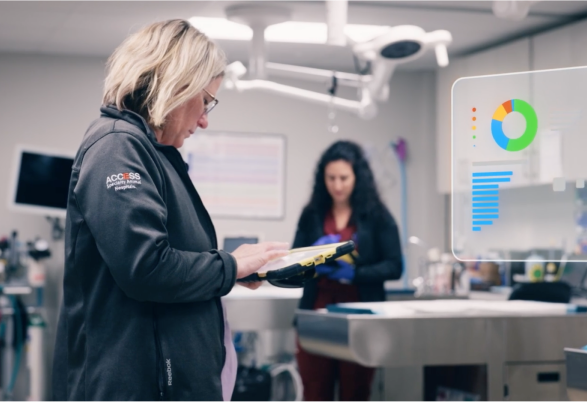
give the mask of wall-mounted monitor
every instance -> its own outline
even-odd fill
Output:
[[[8,205],[11,210],[22,212],[40,214],[55,217],[65,217],[67,206],[68,191],[74,157],[73,153],[43,150],[22,146],[18,146],[15,154]]]

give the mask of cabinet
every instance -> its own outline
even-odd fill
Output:
[[[507,396],[509,400],[560,401],[568,400],[566,390],[566,383],[565,366],[562,361],[560,364],[544,364],[540,363],[534,364],[507,364],[506,371]]]

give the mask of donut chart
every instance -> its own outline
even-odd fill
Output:
[[[498,146],[507,151],[512,152],[521,151],[530,145],[536,136],[538,125],[538,119],[533,107],[525,101],[518,99],[513,99],[505,102],[498,107],[493,116],[491,125],[491,129],[493,137]],[[526,129],[520,138],[512,139],[506,136],[503,131],[503,121],[508,114],[514,112],[518,112],[526,119]]]

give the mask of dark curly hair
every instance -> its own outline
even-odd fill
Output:
[[[352,218],[368,215],[379,215],[385,208],[379,196],[374,177],[367,160],[361,147],[356,143],[349,141],[337,141],[326,150],[321,157],[315,172],[315,178],[312,196],[306,208],[317,212],[324,216],[333,204],[332,198],[327,189],[325,181],[325,170],[327,165],[332,162],[342,160],[351,164],[355,175],[355,183],[353,191],[350,198],[350,203],[352,210]]]

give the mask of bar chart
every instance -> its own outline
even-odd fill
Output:
[[[478,232],[484,226],[488,226],[493,225],[494,220],[499,219],[499,187],[501,183],[506,183],[511,181],[512,171],[495,171],[493,172],[476,172],[472,173],[472,230]]]

